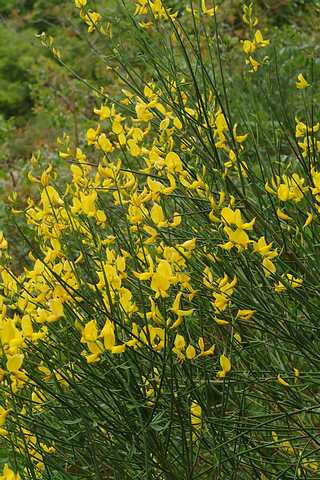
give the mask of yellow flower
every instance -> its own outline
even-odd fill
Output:
[[[159,204],[155,203],[152,208],[150,214],[152,220],[155,225],[157,225],[160,229],[161,227],[165,227],[169,224],[168,223],[165,218],[164,213],[162,208]]]
[[[218,371],[217,376],[219,378],[224,378],[231,370],[231,363],[229,359],[223,354],[220,357],[220,363],[221,369],[222,370]]]
[[[6,420],[7,415],[10,413],[10,409],[4,409],[0,404],[0,426],[1,428],[4,424]]]
[[[209,349],[205,350],[205,347],[203,337],[199,337],[198,341],[198,345],[200,349],[200,353],[199,356],[209,356],[214,354],[215,350],[215,345],[212,345]]]
[[[97,12],[91,12],[84,16],[83,15],[83,19],[88,26],[88,32],[90,33],[94,31],[97,25],[101,20],[102,19],[101,15]]]
[[[111,142],[106,136],[104,133],[98,136],[97,146],[104,152],[107,153],[109,153],[113,151],[113,146]]]
[[[302,73],[301,72],[298,76],[298,80],[296,82],[296,88],[299,89],[305,89],[310,86],[310,85],[304,77]]]
[[[248,57],[250,58],[246,60],[246,65],[247,63],[250,67],[250,72],[253,73],[257,72],[261,65],[261,63],[260,63],[251,56]]]
[[[256,312],[256,310],[244,309],[242,310],[238,310],[236,317],[236,318],[240,318],[242,320],[251,320],[251,319]]]
[[[262,262],[262,264],[265,276],[268,277],[276,272],[276,267],[272,261],[267,257],[265,257]]]
[[[75,2],[75,6],[80,9],[81,8],[85,7],[87,3],[87,0],[74,0]]]
[[[16,373],[21,367],[23,362],[24,356],[23,354],[14,354],[16,355],[9,356],[7,362],[7,370],[12,373]]]
[[[286,221],[291,219],[291,217],[284,212],[284,211],[279,208],[277,208],[277,215],[279,219]]]
[[[244,40],[242,46],[242,50],[243,48],[244,53],[248,54],[252,54],[256,50],[256,46],[255,42],[251,42],[250,40]]]
[[[272,242],[268,244],[267,244],[264,236],[261,236],[258,241],[253,243],[253,248],[254,252],[258,253],[263,257],[273,258],[277,256],[277,252],[271,250],[272,248]]]
[[[287,278],[286,279],[289,284],[290,287],[293,288],[297,288],[301,287],[303,283],[303,279],[298,277],[294,277],[292,274],[288,273],[286,275]],[[280,281],[275,285],[274,290],[278,293],[282,293],[286,291],[287,289],[287,287]]]
[[[190,344],[189,344],[186,350],[186,358],[190,360],[194,360],[196,356],[196,350],[194,346]]]
[[[270,40],[264,40],[262,34],[260,30],[257,30],[255,33],[255,35],[254,40],[257,46],[261,47],[265,47],[270,44]]]
[[[206,5],[205,0],[201,0],[201,2],[202,14],[207,16],[212,17],[215,15],[218,10],[218,6],[210,7],[212,8],[207,8]]]
[[[198,428],[200,427],[202,422],[201,421],[202,409],[198,402],[197,401],[193,401],[191,405],[190,412],[191,410],[191,423],[194,428]]]
[[[104,120],[110,118],[111,112],[110,108],[109,107],[105,105],[101,105],[100,109],[94,108],[94,113],[98,115],[100,119],[100,120]],[[85,1],[87,0],[83,0]]]
[[[183,336],[179,334],[177,334],[175,338],[174,344],[174,348],[172,350],[177,356],[178,357],[178,361],[183,362],[185,358],[185,356],[183,352],[185,349],[186,342]]]
[[[112,350],[115,345],[115,340],[114,325],[110,320],[106,320],[104,327],[102,328],[100,336],[103,337],[104,342],[104,346],[106,350]]]
[[[7,464],[5,464],[3,470],[2,474],[0,478],[2,480],[20,480],[21,477],[20,477],[19,473],[14,473],[13,470],[11,470]],[[35,455],[35,450],[33,454]]]
[[[184,317],[192,315],[194,309],[185,310],[181,310],[180,307],[180,302],[182,294],[182,292],[179,292],[176,297],[172,306],[170,310],[171,310],[176,314],[178,318],[171,327],[171,329],[174,329],[178,327],[182,322]]]
[[[250,221],[251,222],[245,223],[243,222],[241,212],[239,209],[233,210],[228,207],[224,207],[221,212],[221,219],[226,225],[224,228],[225,233],[229,236],[229,241],[221,247],[228,250],[235,246],[239,249],[246,249],[250,241],[248,234],[245,232],[252,229],[255,222],[255,218]],[[237,227],[234,231],[229,225]]]
[[[83,330],[82,334],[81,343],[94,342],[97,340],[98,335],[97,324],[96,320],[92,320],[86,324]]]
[[[167,260],[161,260],[158,265],[156,272],[152,276],[151,287],[156,293],[156,298],[160,297],[167,297],[167,291],[170,287],[171,283],[173,280],[173,274],[171,266]]]
[[[7,249],[8,245],[7,241],[4,236],[2,231],[1,233],[0,231],[0,251],[1,249],[3,250]]]
[[[311,212],[308,212],[307,218],[303,226],[303,228],[305,228],[310,225],[313,220],[314,216]]]
[[[288,382],[287,382],[282,378],[280,374],[278,374],[277,378],[277,382],[281,385],[286,387],[290,386]]]

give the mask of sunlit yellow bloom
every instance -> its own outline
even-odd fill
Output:
[[[194,346],[190,344],[189,344],[187,348],[185,353],[188,360],[194,360],[196,356],[196,350]]]
[[[310,212],[308,212],[307,218],[303,226],[303,228],[305,228],[310,225],[314,218],[314,215]]]
[[[257,30],[255,33],[254,40],[256,45],[260,47],[265,47],[270,44],[270,40],[264,40],[262,34],[260,30]]]
[[[258,241],[253,243],[253,248],[254,252],[258,253],[262,256],[264,257],[273,258],[277,256],[278,255],[276,251],[272,249],[272,242],[268,244],[267,244],[264,236],[261,236]]]
[[[100,119],[101,120],[105,120],[109,118],[110,118],[111,112],[110,108],[109,107],[105,105],[101,105],[100,109],[96,108],[94,108],[94,113],[98,115]]]
[[[83,19],[88,26],[88,32],[90,33],[94,31],[97,25],[101,20],[102,19],[101,15],[97,12],[92,11],[87,14],[83,16]]]
[[[156,293],[156,298],[160,297],[167,297],[167,292],[173,280],[173,274],[171,266],[167,260],[161,260],[158,265],[156,272],[152,276],[151,287]]]
[[[229,236],[229,242],[223,245],[222,244],[223,248],[228,250],[235,246],[241,249],[246,249],[250,241],[248,234],[247,235],[246,230],[252,230],[253,226],[255,222],[255,218],[247,223],[243,222],[241,212],[239,209],[233,210],[228,207],[224,207],[221,212],[221,219],[226,225],[224,228],[225,233]],[[234,231],[229,225],[237,227]]]
[[[283,276],[291,288],[297,288],[301,287],[303,283],[303,279],[298,277],[294,277],[292,274],[288,273],[284,276]],[[286,291],[287,290],[287,286],[285,285],[280,281],[275,285],[274,290],[278,293],[282,293]]]
[[[95,143],[101,131],[101,129],[99,125],[95,131],[93,128],[89,128],[86,133],[86,137],[88,145],[96,144]]]
[[[95,342],[97,340],[98,334],[97,324],[96,320],[90,320],[85,326],[82,333],[81,343],[91,342]]]
[[[209,349],[205,350],[205,346],[203,337],[199,337],[198,341],[198,345],[200,349],[200,353],[199,355],[200,357],[204,357],[214,355],[215,349],[215,345],[212,345]]]
[[[24,355],[22,354],[18,354],[18,353],[14,355],[8,357],[7,364],[7,370],[12,373],[14,373],[18,371],[21,367],[24,359]]]
[[[287,382],[282,378],[280,374],[278,374],[277,379],[278,383],[283,386],[287,387],[290,386],[288,382]]]
[[[284,211],[279,208],[277,208],[277,215],[279,219],[286,221],[291,219],[291,217],[284,212]]]
[[[4,237],[3,232],[0,232],[0,250],[4,250],[8,248],[8,243],[6,239]]]
[[[2,474],[0,478],[2,480],[20,480],[21,478],[19,474],[20,473],[14,473],[14,471],[10,469],[8,465],[6,463],[3,468]]]
[[[240,310],[238,310],[236,317],[242,320],[251,320],[254,315],[256,312],[256,310],[244,309]]]
[[[206,0],[201,0],[201,4],[202,14],[207,16],[212,17],[216,14],[218,10],[218,6],[214,6],[210,8],[206,7]]]
[[[272,262],[270,258],[266,257],[264,257],[262,263],[265,276],[268,277],[276,272],[276,267],[274,263]]]
[[[3,426],[5,422],[7,417],[11,410],[10,409],[6,409],[0,405],[0,427],[2,427]]]
[[[197,401],[193,401],[191,407],[191,423],[193,427],[199,427],[201,424],[201,417],[202,411],[201,407],[198,403]]]
[[[75,2],[75,6],[78,8],[82,8],[86,6],[87,2],[87,0],[74,0]]]
[[[298,80],[296,82],[296,88],[299,89],[305,89],[310,86],[310,85],[304,77],[302,73],[301,72],[298,76]]]
[[[249,40],[244,40],[242,46],[243,50],[246,54],[250,54],[250,55],[255,52],[256,48],[256,45],[254,41],[252,42]]]
[[[174,152],[169,152],[166,156],[165,160],[165,164],[167,168],[170,173],[179,173],[183,171],[183,167],[182,162],[178,154]]]
[[[111,321],[107,319],[101,331],[100,336],[102,337],[104,342],[104,346],[106,350],[112,350],[115,345],[115,338],[114,325]]]
[[[219,372],[218,370],[217,377],[220,378],[224,378],[231,370],[231,363],[227,356],[226,357],[223,353],[220,357],[219,361],[220,361],[221,370]]]
[[[250,67],[250,72],[253,73],[257,72],[261,65],[261,63],[256,60],[251,56],[249,56],[249,57],[246,61],[246,65],[247,63]]]
[[[113,151],[113,146],[110,140],[108,139],[104,133],[102,134],[100,134],[97,140],[97,147],[98,147],[102,150],[107,153],[109,153]]]
[[[182,292],[179,292],[176,296],[176,297],[172,306],[170,310],[173,311],[178,318],[177,319],[170,328],[173,329],[177,328],[183,321],[184,317],[187,316],[191,316],[195,309],[191,309],[185,310],[180,309],[180,303],[182,295]]]
[[[178,334],[177,334],[175,338],[173,351],[177,356],[179,361],[182,362],[185,358],[184,352],[186,343],[184,338],[182,335]]]

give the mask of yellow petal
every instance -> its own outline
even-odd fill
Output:
[[[225,374],[230,372],[231,370],[231,363],[229,359],[223,354],[220,357],[220,364],[222,369]]]
[[[7,361],[7,370],[10,372],[15,372],[19,370],[22,365],[24,357],[24,355],[22,354],[16,354],[14,355],[9,357]]]
[[[287,387],[290,386],[288,382],[287,382],[282,378],[280,374],[278,374],[277,379],[277,380],[279,384]]]
[[[307,218],[303,226],[303,228],[305,228],[310,225],[313,220],[314,217],[312,213],[309,212],[307,216]]]
[[[296,83],[296,87],[299,89],[304,89],[310,86],[310,85],[304,77],[302,73],[301,72],[298,76],[298,81]]]
[[[278,218],[287,221],[285,220],[289,220],[292,218],[284,212],[279,208],[277,208],[277,214]]]
[[[193,360],[194,359],[196,355],[196,351],[194,347],[190,344],[190,346],[189,344],[186,350],[186,358],[190,360]]]

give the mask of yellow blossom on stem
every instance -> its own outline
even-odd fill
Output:
[[[177,334],[175,338],[174,344],[174,348],[172,350],[177,356],[179,361],[182,362],[184,361],[185,357],[184,352],[186,344],[185,340],[183,336],[179,334]]]
[[[191,417],[191,424],[194,431],[193,430],[192,439],[193,441],[197,440],[198,436],[197,430],[201,429],[202,423],[202,409],[198,402],[194,400],[191,405],[190,411]]]
[[[288,382],[287,382],[282,378],[280,374],[278,374],[277,378],[277,382],[281,385],[286,387],[290,386]]]
[[[310,225],[314,218],[314,217],[313,213],[309,212],[308,213],[307,218],[303,226],[303,228],[305,228]]]
[[[221,370],[219,372],[218,370],[217,377],[220,378],[224,378],[231,370],[231,363],[227,356],[226,356],[223,354],[222,354],[219,361],[220,361]]]
[[[96,341],[98,337],[98,333],[97,324],[96,320],[90,320],[85,326],[82,333],[81,343],[94,342]]]
[[[237,313],[236,318],[247,321],[247,320],[251,320],[254,315],[256,312],[256,310],[246,309],[239,309]]]
[[[24,355],[22,354],[18,354],[18,353],[14,355],[8,357],[7,364],[7,370],[11,373],[17,373],[20,369],[22,365],[24,359]]]
[[[299,89],[305,89],[310,86],[310,85],[304,77],[302,73],[301,72],[298,76],[298,80],[296,82],[296,88]]]
[[[99,108],[94,108],[94,113],[99,116],[100,120],[105,120],[111,117],[111,111],[109,107],[105,105],[100,105],[102,106],[98,109]]]
[[[206,0],[201,0],[201,4],[202,14],[207,16],[212,17],[216,14],[218,10],[218,6],[214,6],[210,8],[209,9],[206,5]]]
[[[189,316],[193,314],[194,309],[185,310],[181,310],[180,307],[180,303],[182,295],[182,292],[179,292],[176,296],[176,297],[172,306],[170,310],[172,311],[176,314],[178,318],[177,319],[170,328],[174,329],[181,325],[185,316]]]
[[[0,405],[0,427],[2,427],[3,426],[5,422],[7,417],[11,410],[10,409],[6,409]]]
[[[263,39],[263,36],[260,30],[257,30],[255,33],[254,40],[256,45],[260,47],[265,47],[270,44],[270,40]]]
[[[189,360],[194,360],[196,356],[196,350],[194,346],[190,344],[189,344],[187,348],[185,354],[186,352],[186,358]]]
[[[161,260],[158,265],[156,272],[152,276],[151,287],[156,293],[156,298],[160,297],[167,297],[167,292],[170,287],[174,277],[171,266],[169,262],[165,260]]]
[[[104,342],[104,346],[106,350],[112,350],[115,345],[115,338],[114,325],[111,321],[107,319],[104,326],[101,331],[100,336],[101,337],[102,337]]]
[[[4,250],[7,249],[8,245],[8,243],[4,236],[3,232],[0,231],[0,250]]]
[[[200,349],[200,353],[199,356],[202,357],[213,355],[215,351],[215,345],[212,345],[209,349],[205,350],[205,346],[203,337],[199,337],[198,341],[198,345]]]
[[[87,3],[87,0],[74,0],[75,2],[75,6],[80,9],[81,8],[85,7]]]
[[[97,24],[101,21],[102,17],[101,16],[98,12],[92,11],[82,17],[85,22],[88,26],[88,32],[90,33],[94,31],[97,26]]]
[[[235,246],[239,250],[246,249],[250,241],[248,234],[245,232],[252,229],[255,222],[255,218],[247,223],[243,222],[241,212],[239,209],[233,210],[229,207],[224,207],[221,212],[221,219],[226,225],[224,228],[225,233],[229,236],[229,240],[226,244],[221,245],[223,249],[229,250]],[[231,226],[236,227],[236,230],[232,229]]]
[[[14,473],[14,471],[9,468],[8,464],[5,464],[3,468],[2,475],[0,476],[0,480],[20,480],[21,478],[19,474],[20,473]]]
[[[246,64],[248,64],[250,68],[249,71],[252,73],[254,73],[258,71],[261,65],[261,63],[256,60],[250,55],[248,59],[246,60]]]

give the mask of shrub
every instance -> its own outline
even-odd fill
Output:
[[[4,477],[19,471],[22,478],[51,478],[59,472],[67,478],[161,479],[232,478],[317,478],[319,474],[318,423],[318,269],[317,248],[320,176],[318,165],[320,138],[314,103],[319,72],[312,62],[310,70],[298,69],[286,84],[287,101],[281,85],[281,64],[258,25],[251,5],[244,5],[243,18],[246,34],[241,43],[222,40],[228,35],[222,4],[220,11],[196,1],[178,14],[159,0],[118,7],[128,26],[140,63],[149,65],[141,79],[141,66],[125,65],[120,47],[110,34],[110,16],[89,10],[85,0],[74,1],[90,34],[105,36],[107,65],[122,84],[122,93],[112,98],[102,87],[94,112],[96,120],[75,148],[67,136],[61,137],[59,156],[66,163],[58,168],[51,162],[43,172],[34,157],[28,177],[36,190],[20,213],[11,195],[18,230],[31,250],[20,273],[12,273],[10,247],[2,235],[0,241],[2,256],[1,384],[3,401],[0,410],[1,433],[12,449]],[[57,59],[64,63],[63,54],[49,37],[41,37]]]

